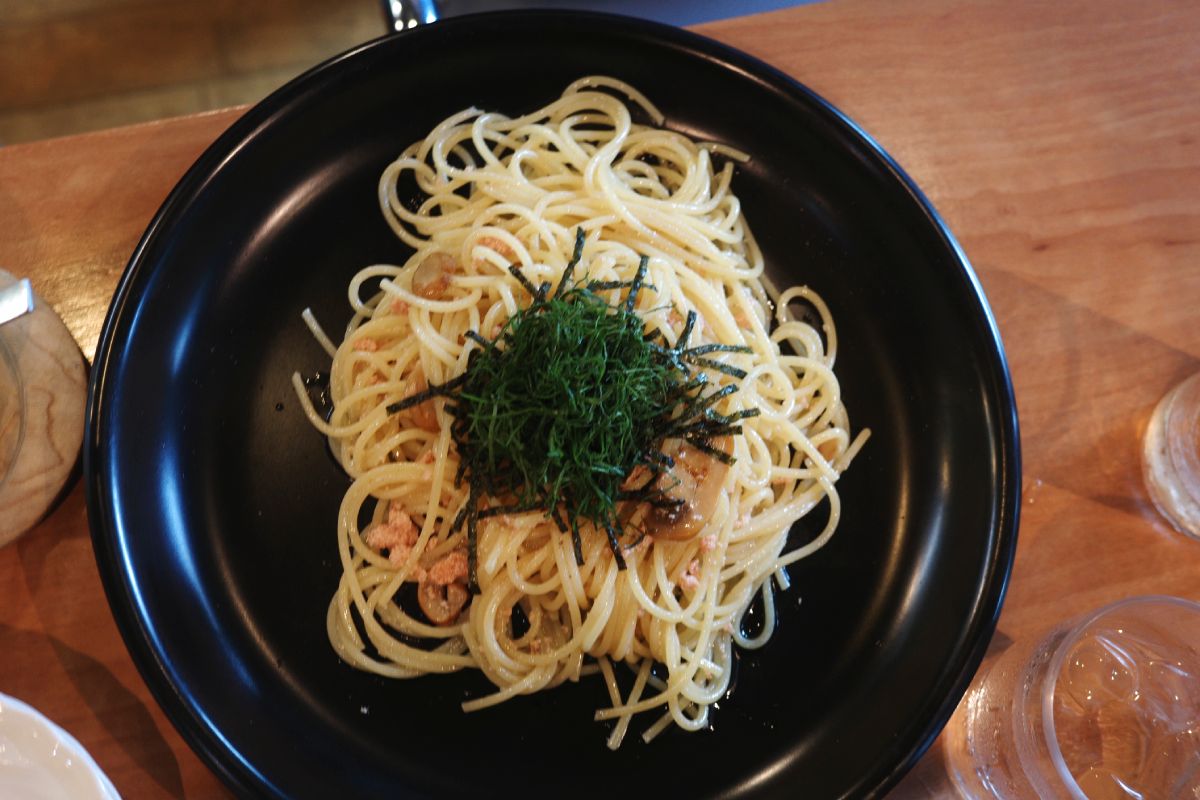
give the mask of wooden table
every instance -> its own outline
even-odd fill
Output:
[[[1200,599],[1200,545],[1172,532],[1150,504],[1140,476],[1140,435],[1151,409],[1165,391],[1200,367],[1200,4],[1188,2],[997,2],[832,0],[821,4],[705,25],[698,30],[767,60],[815,89],[854,118],[906,168],[946,218],[979,273],[1006,343],[1020,410],[1025,473],[1019,551],[999,631],[1013,639],[1035,635],[1059,620],[1121,597],[1152,592]],[[91,550],[82,487],[77,481],[53,514],[16,544],[0,549],[0,689],[36,706],[76,735],[127,797],[214,797],[227,792],[165,720],[127,654],[106,604]],[[138,238],[163,198],[195,157],[240,113],[233,110],[0,149],[0,266],[33,280],[36,290],[58,311],[90,360],[112,291]],[[891,796],[926,797],[944,793],[938,745]]]

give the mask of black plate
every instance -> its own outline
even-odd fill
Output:
[[[244,793],[304,797],[617,795],[835,797],[877,794],[896,781],[934,739],[977,665],[999,612],[1015,543],[1019,465],[1015,406],[998,333],[972,271],[936,213],[894,163],[848,120],[801,85],[741,53],[680,30],[619,18],[568,13],[525,13],[449,20],[367,45],[308,73],[251,110],[204,154],[167,200],[131,259],[103,330],[91,387],[85,467],[96,553],[111,605],[131,653],[158,701],[197,752],[235,788]],[[603,746],[607,729],[591,719],[605,692],[589,681],[465,716],[458,703],[487,690],[478,674],[390,682],[347,668],[335,657],[324,635],[324,610],[338,580],[334,514],[347,482],[299,410],[288,381],[292,370],[315,370],[325,359],[298,317],[306,305],[334,328],[347,318],[345,286],[359,267],[405,257],[375,206],[376,177],[390,159],[446,115],[472,104],[516,114],[549,101],[571,80],[593,72],[625,78],[662,106],[671,128],[734,145],[753,155],[734,182],[778,284],[806,282],[827,298],[839,327],[838,371],[855,428],[868,425],[875,434],[840,486],[846,507],[842,526],[830,546],[791,570],[795,588],[781,598],[781,629],[767,648],[741,659],[735,689],[716,711],[714,730],[689,735],[675,730],[647,746],[634,734],[616,755]]]

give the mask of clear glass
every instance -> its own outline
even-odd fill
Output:
[[[1144,440],[1143,461],[1145,483],[1153,501],[1161,513],[1181,532],[1200,539],[1200,374],[1196,374],[1177,386],[1163,397],[1151,417]]]
[[[1132,798],[1186,800],[1200,799],[1200,604],[1171,597],[1143,597],[1121,601],[1054,630],[1039,640],[1013,644],[978,674],[946,729],[945,754],[949,775],[961,795],[972,800],[1018,800],[1061,797],[1082,800],[1128,800]]]

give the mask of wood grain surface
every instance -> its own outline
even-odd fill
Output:
[[[857,121],[888,150],[926,192],[960,240],[989,298],[1007,348],[1021,417],[1024,477],[1020,543],[997,642],[1037,635],[1065,618],[1121,597],[1158,592],[1200,600],[1200,544],[1174,533],[1156,513],[1141,482],[1140,435],[1154,404],[1171,386],[1200,368],[1200,35],[1200,4],[1103,0],[997,2],[832,0],[787,11],[706,25],[698,30],[760,57],[815,89]],[[82,490],[77,485],[47,520],[13,545],[0,549],[0,690],[30,702],[77,736],[127,797],[221,797],[225,791],[168,724],[129,660],[103,598],[88,536]],[[34,280],[35,289],[57,309],[89,359],[115,283],[146,223],[191,161],[238,115],[235,110],[0,150],[0,266]],[[910,798],[946,795],[937,745],[892,796]]]
[[[314,64],[387,31],[380,4],[370,1],[332,2],[325,0],[202,0],[0,0],[0,143],[24,142],[190,113],[258,100]]]

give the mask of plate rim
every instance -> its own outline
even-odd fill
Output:
[[[71,758],[75,758],[80,768],[91,780],[92,800],[120,800],[115,787],[88,750],[64,727],[30,704],[14,696],[0,692],[0,733],[4,732],[5,726],[23,726],[27,729],[33,728],[53,738],[55,750],[60,747],[66,751],[68,757],[64,766],[71,767]],[[56,775],[62,770],[62,766],[54,766],[53,771]],[[39,766],[46,767],[45,759],[41,759]]]

